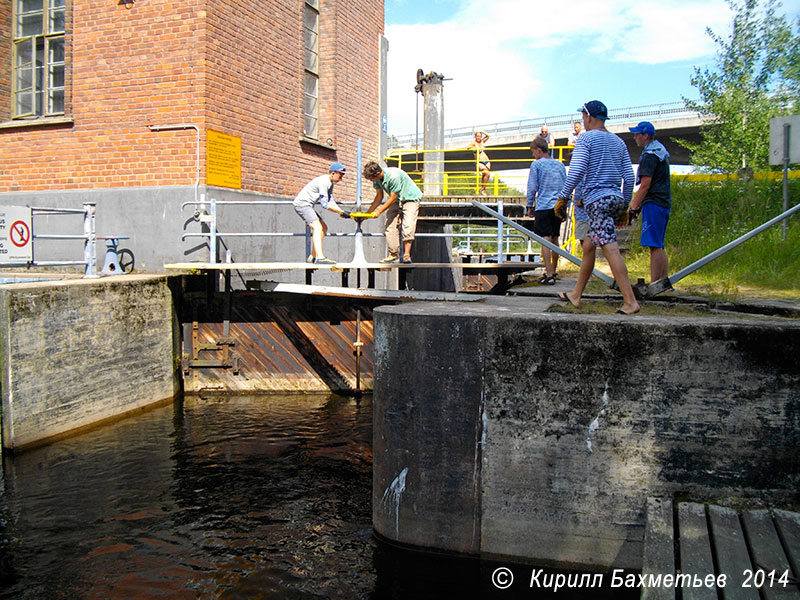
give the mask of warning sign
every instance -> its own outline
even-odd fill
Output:
[[[206,183],[209,185],[232,188],[241,189],[241,138],[225,134],[211,130],[207,130],[207,151],[206,156],[207,170]]]
[[[33,261],[32,241],[31,212],[30,207],[0,206],[0,263],[28,263]]]

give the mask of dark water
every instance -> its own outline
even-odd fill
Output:
[[[170,598],[280,599],[331,598],[405,599],[428,598],[622,598],[619,592],[561,590],[553,595],[527,587],[531,567],[512,566],[517,582],[512,589],[498,591],[490,583],[496,563],[401,550],[374,540],[371,528],[372,405],[369,398],[260,396],[189,399],[5,460],[0,516],[0,598],[37,599]]]

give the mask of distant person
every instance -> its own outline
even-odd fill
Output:
[[[386,211],[385,232],[389,254],[380,262],[384,263],[412,263],[411,250],[415,235],[419,204],[423,194],[406,172],[399,168],[389,167],[383,170],[377,162],[371,161],[364,166],[362,174],[368,180],[373,183],[373,187],[376,191],[375,199],[367,211],[377,216]],[[399,254],[401,238],[403,254],[401,259]],[[384,202],[384,196],[388,194],[388,199]]]
[[[294,209],[303,220],[312,232],[312,245],[311,254],[307,257],[307,262],[319,264],[336,264],[334,260],[326,258],[323,252],[323,240],[328,230],[327,226],[315,209],[317,204],[345,218],[349,218],[350,214],[339,207],[333,197],[334,185],[342,180],[346,170],[343,164],[339,162],[335,162],[330,165],[328,174],[320,176],[307,183],[294,199],[293,204]]]
[[[669,153],[660,141],[654,140],[656,132],[652,123],[644,121],[629,129],[633,134],[637,146],[643,148],[637,173],[638,188],[630,205],[630,210],[635,213],[641,210],[641,245],[650,249],[650,262],[651,282],[655,282],[668,276],[668,258],[665,248],[665,235],[671,208],[671,193]]]
[[[484,131],[478,131],[475,132],[473,141],[469,144],[468,148],[475,151],[478,169],[481,181],[480,195],[487,195],[486,188],[490,175],[491,164],[488,156],[484,150],[484,146],[490,135]]]
[[[582,132],[581,123],[576,121],[573,126],[573,130],[568,136],[568,146],[575,146],[577,141],[578,137]]]
[[[566,180],[566,169],[562,163],[550,157],[547,143],[543,137],[537,136],[530,144],[531,151],[535,160],[531,164],[527,186],[527,217],[535,217],[533,232],[542,237],[557,246],[562,222],[555,214],[553,210]],[[545,274],[539,279],[537,283],[548,285],[554,285],[556,281],[556,271],[559,255],[548,247],[542,246],[542,256],[545,267]]]
[[[551,150],[549,152],[549,156],[553,157],[553,153],[552,148],[554,144],[553,137],[549,130],[549,127],[545,124],[543,124],[540,129],[539,136],[543,138],[546,142]]]
[[[633,193],[634,177],[630,157],[624,142],[604,127],[608,115],[607,108],[601,101],[593,100],[583,105],[579,110],[582,114],[584,132],[579,136],[572,159],[568,176],[555,209],[556,214],[563,217],[562,212],[577,186],[583,181],[583,204],[588,216],[592,242],[596,246],[600,246],[623,297],[623,306],[616,311],[630,316],[641,310],[629,280],[626,264],[620,252],[616,237],[615,222],[626,214]],[[582,261],[575,287],[569,292],[558,294],[560,298],[580,307],[582,293],[591,276],[595,261],[591,258]]]

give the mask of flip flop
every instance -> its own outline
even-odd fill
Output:
[[[631,316],[639,312],[638,310],[632,313],[625,312],[625,311],[620,308],[618,308],[617,310],[616,308],[615,314],[620,314],[628,316]]]
[[[561,300],[565,302],[567,302],[571,305],[576,308],[580,307],[572,302],[572,301],[567,294],[567,292],[557,292],[557,297]]]

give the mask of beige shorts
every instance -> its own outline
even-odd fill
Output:
[[[575,221],[575,231],[574,236],[576,240],[582,241],[589,233],[589,221]]]

